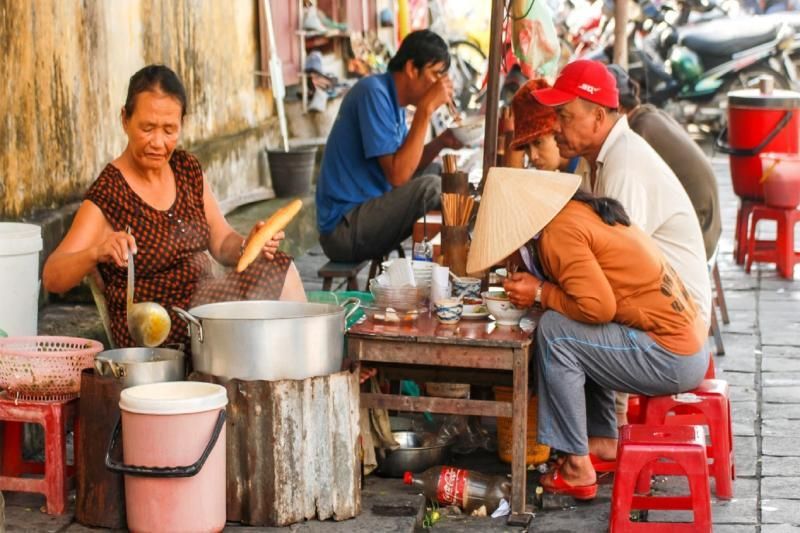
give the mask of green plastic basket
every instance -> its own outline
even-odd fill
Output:
[[[308,291],[306,294],[308,301],[314,303],[323,303],[327,304],[340,305],[350,298],[356,298],[363,303],[370,303],[374,302],[374,298],[372,294],[368,292],[358,291]],[[361,319],[364,315],[363,310],[359,309],[349,317],[346,324],[347,330]]]

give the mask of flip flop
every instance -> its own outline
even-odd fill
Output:
[[[562,494],[570,496],[577,500],[590,500],[596,497],[598,487],[596,481],[593,485],[579,486],[574,486],[565,481],[560,475],[560,469],[556,468],[552,474],[552,485],[547,485],[540,483],[545,491],[556,494]]]
[[[616,469],[616,460],[607,461],[600,458],[594,454],[590,453],[589,456],[591,462],[596,472],[614,472]]]

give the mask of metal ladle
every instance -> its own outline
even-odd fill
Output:
[[[165,341],[171,329],[171,319],[163,306],[154,302],[133,303],[134,289],[134,254],[129,250],[128,259],[127,282],[127,324],[129,332],[136,345],[148,347],[157,347]],[[127,231],[130,235],[130,227]]]

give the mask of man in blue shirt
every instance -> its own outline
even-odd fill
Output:
[[[460,144],[449,129],[425,145],[425,139],[432,113],[452,98],[452,84],[447,75],[450,58],[447,44],[436,33],[421,29],[406,36],[395,56],[389,61],[387,73],[363,78],[345,96],[327,141],[316,192],[317,220],[322,248],[330,259],[344,262],[359,261],[384,255],[410,236],[414,223],[425,211],[440,208],[441,179],[434,175],[414,176],[431,163],[442,148],[459,148]],[[405,109],[409,105],[416,106],[411,127],[407,128]]]

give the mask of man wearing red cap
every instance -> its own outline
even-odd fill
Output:
[[[559,124],[556,140],[562,153],[578,154],[588,162],[588,169],[584,169],[581,188],[599,197],[605,196],[617,199],[622,203],[632,220],[654,239],[684,282],[707,323],[710,317],[711,295],[702,233],[691,202],[677,177],[647,142],[630,129],[626,117],[618,112],[619,100],[616,80],[603,63],[589,60],[578,60],[565,66],[552,88],[543,88],[532,93],[540,103],[556,108]]]

